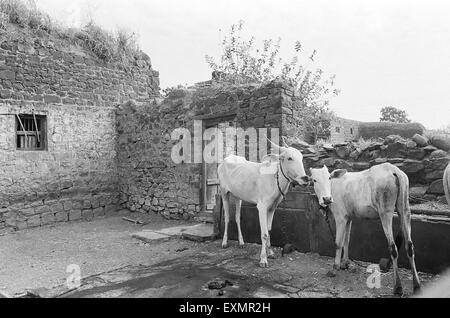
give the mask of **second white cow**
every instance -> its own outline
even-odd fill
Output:
[[[410,261],[413,279],[414,291],[420,290],[420,283],[415,264],[414,248],[411,236],[411,213],[409,203],[409,181],[407,175],[396,166],[389,164],[382,164],[365,171],[350,173],[345,170],[336,170],[330,174],[327,167],[320,169],[311,169],[311,174],[316,194],[322,207],[330,209],[336,222],[336,255],[334,268],[330,276],[336,275],[336,270],[348,268],[349,256],[349,245],[352,222],[354,218],[371,219],[380,218],[387,240],[393,264],[395,285],[394,294],[402,294],[403,290],[398,271],[398,252],[403,238],[406,238],[406,250]],[[398,213],[401,229],[399,236],[394,240],[392,224],[395,211]],[[341,260],[343,250],[345,254]]]

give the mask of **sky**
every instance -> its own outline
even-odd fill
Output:
[[[151,57],[154,69],[160,71],[161,88],[204,81],[211,79],[211,71],[205,61],[205,55],[219,56],[221,39],[232,25],[243,19],[249,35],[254,35],[258,44],[265,39],[282,37],[281,55],[288,60],[292,57],[294,44],[297,40],[302,42],[304,48],[309,51],[317,50],[317,64],[329,75],[336,74],[336,88],[341,89],[341,94],[332,100],[330,107],[338,116],[361,121],[379,121],[381,107],[392,106],[406,110],[411,120],[420,122],[430,129],[437,129],[450,125],[450,18],[450,2],[443,0],[303,0],[117,0],[36,0],[37,6],[67,25],[80,25],[89,18],[111,31],[121,28],[136,32],[139,36],[141,49]]]

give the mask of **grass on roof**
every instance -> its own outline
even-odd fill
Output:
[[[136,60],[149,59],[140,49],[138,43],[138,38],[136,34],[123,30],[117,30],[114,34],[103,29],[92,21],[81,28],[75,29],[65,27],[53,19],[47,14],[37,9],[35,5],[30,4],[30,2],[26,3],[22,0],[0,0],[0,34],[7,35],[15,30],[11,26],[20,28],[38,34],[45,33],[69,42],[71,44],[80,46],[105,62],[117,62],[127,65],[134,63]]]

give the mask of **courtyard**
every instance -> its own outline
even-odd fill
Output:
[[[124,217],[132,219],[136,216],[126,211],[120,211],[109,217],[87,222],[83,221],[22,231],[11,235],[0,237],[0,243],[4,247],[0,261],[0,293],[17,297],[25,295],[44,298],[71,297],[104,298],[109,297],[146,298],[208,298],[212,297],[239,298],[369,298],[392,297],[392,273],[381,273],[381,289],[370,289],[366,286],[370,275],[367,271],[368,263],[353,263],[348,271],[341,271],[334,279],[326,276],[333,263],[333,259],[313,254],[292,253],[281,257],[281,249],[276,249],[276,259],[270,261],[270,268],[264,269],[259,267],[259,245],[249,243],[241,250],[234,241],[226,251],[221,248],[221,241],[197,242],[176,237],[167,239],[143,242],[131,236],[139,232],[195,225],[195,223],[176,221],[168,221],[158,215],[148,215],[144,226],[125,221]],[[66,282],[70,274],[67,270],[69,265],[79,265],[81,272],[81,285],[77,288],[68,288]],[[406,295],[410,295],[412,291],[410,270],[401,269],[401,276]],[[424,286],[439,277],[420,273]]]

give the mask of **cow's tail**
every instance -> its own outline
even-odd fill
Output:
[[[447,202],[450,206],[450,165],[449,165],[446,170],[444,174],[444,181],[443,179],[444,185],[444,190]]]
[[[404,241],[404,235],[403,231],[407,225],[406,223],[411,217],[411,212],[409,204],[409,180],[407,176],[399,169],[393,174],[396,178],[396,183],[398,190],[398,194],[397,198],[396,207],[400,222],[400,230],[395,239],[395,243],[399,251],[402,246]]]

